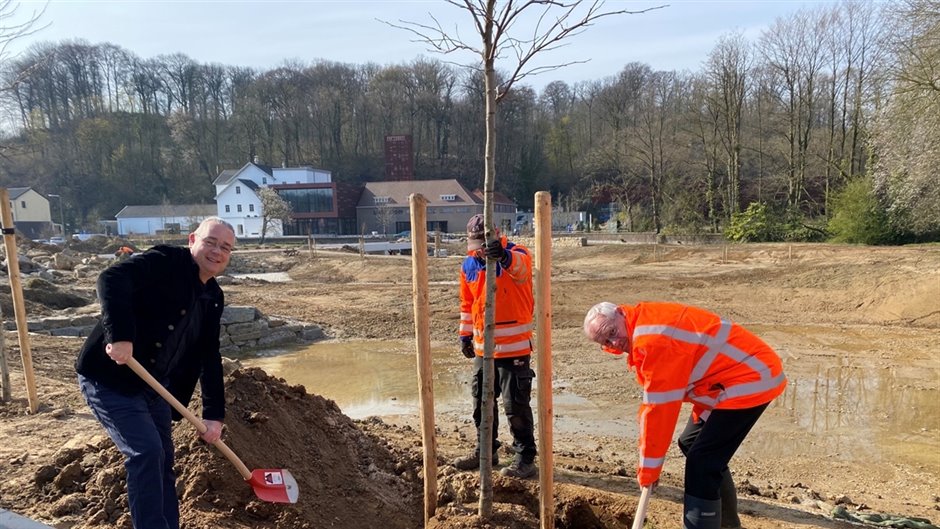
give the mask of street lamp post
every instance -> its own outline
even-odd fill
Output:
[[[65,233],[64,214],[63,210],[62,197],[57,194],[49,194],[48,196],[51,198],[57,198],[59,202],[60,216],[62,235],[63,239],[65,238]]]

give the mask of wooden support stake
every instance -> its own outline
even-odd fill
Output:
[[[5,349],[5,338],[1,328],[0,331],[0,390],[2,390],[2,396],[0,396],[0,402],[10,402],[11,396],[9,370],[6,358]],[[0,312],[0,322],[2,322],[2,312]]]
[[[552,370],[551,337],[552,318],[551,303],[551,263],[552,247],[551,196],[549,192],[541,191],[535,194],[535,239],[536,245],[534,269],[535,275],[535,300],[537,369],[538,429],[540,524],[540,529],[552,529],[554,524],[553,475],[553,427]]]
[[[414,309],[415,334],[417,350],[417,370],[420,399],[420,414],[423,445],[423,471],[425,528],[435,513],[437,498],[437,465],[433,389],[432,359],[430,343],[428,259],[426,219],[426,209],[427,201],[421,194],[412,194],[409,199],[411,213],[412,277],[412,289]]]
[[[21,354],[26,382],[27,395],[30,414],[38,410],[38,400],[32,363],[25,308],[19,269],[14,224],[11,210],[8,190],[0,187],[0,210],[2,210],[2,229],[7,260],[8,273],[14,305],[14,310]]]

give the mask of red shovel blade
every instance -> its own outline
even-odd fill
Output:
[[[299,493],[299,489],[295,480],[287,469],[257,469],[252,471],[251,478],[247,481],[252,486],[257,497],[265,501],[277,503],[296,503]]]

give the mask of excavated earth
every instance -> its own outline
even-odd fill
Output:
[[[582,248],[557,246],[552,256],[552,386],[557,399],[573,395],[593,403],[598,418],[626,425],[633,421],[640,392],[622,361],[599,352],[579,335],[584,311],[598,301],[670,300],[703,306],[753,328],[782,354],[791,386],[766,413],[733,461],[744,527],[754,529],[852,526],[832,516],[833,509],[856,514],[891,514],[900,527],[927,527],[923,520],[940,521],[940,326],[940,246],[874,248],[826,245],[666,246],[594,244]],[[353,420],[314,387],[297,386],[261,370],[231,364],[226,379],[227,418],[224,440],[252,468],[288,468],[302,491],[294,506],[260,502],[223,455],[200,441],[185,422],[174,427],[182,527],[190,529],[229,528],[537,528],[540,514],[538,481],[493,477],[493,514],[486,521],[477,516],[479,481],[476,472],[459,472],[447,462],[473,448],[469,411],[436,413],[438,492],[435,515],[424,521],[420,423],[417,417],[390,416]],[[30,334],[31,357],[37,383],[39,410],[30,415],[17,333],[7,330],[3,335],[13,399],[0,404],[0,507],[59,528],[130,528],[121,457],[90,414],[77,389],[72,366],[79,340]],[[413,340],[412,261],[406,256],[360,256],[356,253],[244,248],[233,254],[232,272],[257,266],[290,273],[290,282],[237,279],[225,281],[226,303],[255,306],[263,313],[322,325],[332,341]],[[557,429],[554,439],[554,527],[564,528],[630,528],[637,504],[635,440],[627,432],[581,425]],[[26,306],[30,317],[94,311],[94,274],[64,273],[29,288]],[[456,276],[458,257],[429,260],[431,341],[435,347],[453,347],[458,319]],[[682,456],[673,448],[649,508],[647,527],[669,528],[681,526]],[[0,296],[5,320],[12,320],[8,291]],[[79,248],[75,252],[104,253],[100,248]],[[79,300],[64,308],[59,297]]]

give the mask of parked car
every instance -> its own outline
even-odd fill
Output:
[[[49,239],[49,244],[61,245],[65,244],[65,239],[62,237],[58,236],[54,236]]]

